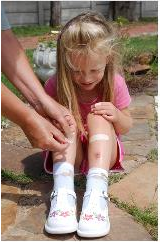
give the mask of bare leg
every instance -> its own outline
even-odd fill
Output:
[[[115,164],[117,155],[117,144],[116,137],[113,125],[109,122],[105,120],[102,116],[90,114],[89,113],[87,123],[88,121],[89,138],[94,135],[99,134],[103,134],[107,135],[109,139],[107,141],[103,140],[99,140],[91,143],[89,145],[88,156],[89,164],[89,168],[96,167],[108,170]]]
[[[83,154],[82,145],[80,138],[77,140],[77,149],[76,153],[75,168],[75,174],[79,174],[80,172],[80,166],[83,158]]]
[[[77,135],[75,134],[73,138],[73,143],[69,144],[69,145],[65,152],[63,153],[58,152],[52,153],[53,163],[53,170],[54,188],[51,197],[51,205],[49,215],[47,220],[45,224],[45,229],[48,233],[55,234],[63,234],[75,232],[77,229],[76,206],[76,195],[74,191],[74,167],[76,155],[76,151]]]
[[[109,233],[110,227],[110,222],[109,222],[107,201],[108,197],[107,195],[108,179],[108,172],[109,168],[113,166],[116,160],[117,154],[117,147],[116,136],[112,124],[107,121],[101,116],[89,114],[87,120],[88,129],[89,133],[89,146],[88,150],[89,170],[87,176],[86,191],[84,195],[82,210],[79,223],[77,232],[79,236],[86,237],[100,237],[105,235]]]
[[[77,137],[76,133],[73,137],[73,143],[70,143],[68,147],[63,153],[61,152],[52,152],[52,158],[54,163],[59,162],[61,162],[65,161],[69,163],[74,166],[76,157],[77,141]]]

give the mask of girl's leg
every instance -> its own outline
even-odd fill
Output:
[[[103,116],[90,114],[89,113],[88,118],[89,142],[90,141],[93,136],[94,139],[94,135],[95,135],[99,134],[99,138],[99,140],[96,140],[96,136],[93,142],[90,142],[89,143],[88,157],[89,163],[89,168],[97,167],[100,168],[108,170],[113,167],[116,161],[117,155],[117,142],[115,132],[113,125],[102,117]],[[105,135],[106,139],[106,140],[102,138],[104,137],[100,134]]]
[[[77,149],[76,153],[75,168],[75,174],[80,174],[80,167],[83,157],[83,153],[82,144],[80,139],[81,138],[77,139]]]
[[[57,189],[61,187],[66,187],[71,189],[74,190],[73,185],[74,187],[74,167],[76,155],[76,149],[77,139],[76,134],[73,138],[73,143],[70,143],[68,147],[64,152],[65,153],[57,152],[52,152],[53,166],[53,171],[54,185],[54,189]],[[68,179],[68,183],[67,181]]]
[[[76,196],[74,190],[74,168],[76,153],[76,148],[77,138],[75,133],[73,139],[73,143],[69,144],[69,145],[65,152],[63,153],[58,152],[52,153],[53,163],[53,173],[54,185],[54,189],[51,195],[51,206],[49,215],[45,225],[45,228],[48,233],[55,234],[71,233],[76,231],[77,227],[76,210]]]
[[[87,177],[86,190],[84,197],[81,215],[77,233],[81,236],[88,237],[98,237],[106,235],[110,229],[110,224],[108,214],[108,209],[107,202],[108,198],[107,194],[108,180],[108,172],[109,168],[113,166],[116,161],[117,153],[117,147],[116,136],[112,124],[107,121],[101,116],[89,114],[88,119],[89,143],[88,155],[89,165],[89,169]]]
[[[67,166],[69,170],[70,168],[70,175],[75,172],[75,174],[79,174],[80,170],[80,166],[83,156],[82,146],[79,138],[78,136],[76,140],[76,136],[75,136],[72,145],[71,143],[65,153],[61,154],[63,153],[55,152],[57,153],[52,153],[53,165],[53,173],[54,175],[57,171],[57,166],[58,168],[60,167],[64,169],[65,171],[65,175],[66,175],[66,171]],[[59,187],[61,183],[63,187],[68,185],[66,184],[68,184],[66,180],[67,176],[66,176],[65,177],[65,183],[61,176],[60,180],[59,178],[58,181],[58,185]],[[57,188],[57,179],[54,178],[54,183]],[[73,178],[72,180],[72,184],[70,188],[73,189],[74,183]],[[67,178],[69,179],[72,177],[70,176]]]

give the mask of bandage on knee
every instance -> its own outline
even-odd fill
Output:
[[[92,136],[91,136],[89,140],[89,144],[90,143],[97,141],[103,141],[101,140],[105,141],[108,141],[109,140],[109,136],[105,134],[96,134]]]

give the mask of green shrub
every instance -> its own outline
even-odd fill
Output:
[[[122,16],[119,16],[116,20],[116,21],[119,25],[120,26],[122,27],[124,25],[129,24],[129,20],[126,18]]]

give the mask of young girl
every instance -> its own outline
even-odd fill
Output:
[[[59,36],[57,46],[57,75],[47,81],[45,88],[47,93],[72,112],[77,124],[70,144],[64,153],[55,153],[47,151],[45,161],[45,168],[48,173],[53,173],[54,183],[54,189],[51,195],[51,206],[49,215],[45,225],[45,229],[48,233],[55,234],[71,233],[77,230],[78,235],[84,237],[99,237],[108,234],[110,229],[110,224],[108,214],[108,197],[107,193],[108,181],[108,171],[111,169],[115,171],[122,170],[121,164],[123,157],[123,149],[118,135],[127,133],[132,125],[132,120],[129,113],[128,107],[131,100],[125,81],[119,73],[116,65],[115,34],[112,27],[100,13],[88,12],[79,15],[67,23],[62,30]],[[82,209],[79,222],[77,222],[76,213],[76,195],[74,191],[74,167],[78,168],[82,173],[87,174],[86,191],[84,195]]]

